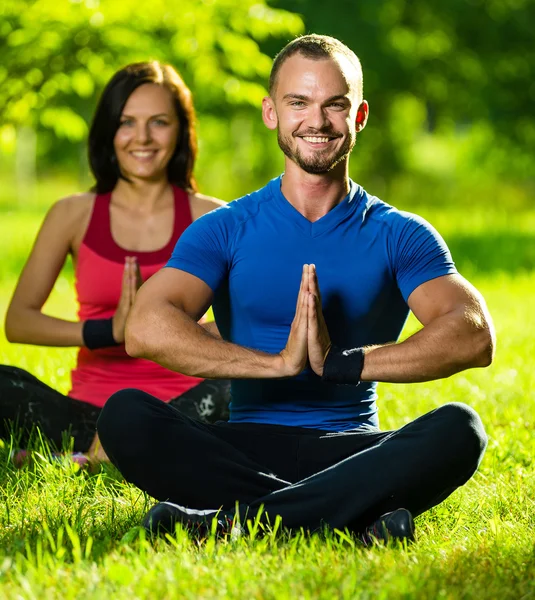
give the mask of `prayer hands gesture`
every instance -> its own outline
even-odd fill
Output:
[[[280,353],[283,363],[284,376],[293,376],[299,374],[305,367],[308,361],[313,371],[320,377],[323,373],[324,362],[331,346],[330,336],[323,316],[321,298],[315,265],[304,264],[301,282],[298,296],[295,316],[291,326],[290,333],[286,347]]]
[[[125,326],[127,317],[133,304],[136,293],[142,283],[140,268],[136,258],[128,256],[125,260],[123,275],[121,294],[120,298],[113,320],[113,336],[116,342],[120,343],[124,342],[125,336]]]

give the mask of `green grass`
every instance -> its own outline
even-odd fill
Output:
[[[341,532],[322,537],[246,537],[234,543],[209,540],[199,547],[180,531],[174,539],[149,543],[135,527],[152,502],[110,468],[93,475],[79,472],[70,465],[38,459],[32,467],[15,471],[9,460],[9,440],[0,450],[0,598],[431,598],[530,598],[535,596],[535,442],[534,371],[532,364],[535,348],[532,300],[535,295],[535,213],[476,209],[469,212],[443,209],[426,215],[447,238],[461,271],[469,276],[486,297],[497,327],[498,349],[495,362],[489,369],[468,371],[442,381],[413,385],[381,385],[379,405],[382,428],[395,428],[447,401],[467,402],[479,412],[490,436],[488,449],[477,476],[440,505],[417,519],[418,542],[410,547],[363,549]],[[38,211],[4,213],[0,222],[0,315],[4,314],[14,283],[39,221]],[[74,360],[73,350],[34,348],[8,344],[0,331],[0,362],[24,367],[63,392],[68,389],[68,371]],[[72,270],[66,269],[46,307],[51,314],[76,314],[71,288]],[[411,319],[406,334],[417,326]]]

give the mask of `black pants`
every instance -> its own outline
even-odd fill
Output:
[[[233,509],[237,501],[245,509],[255,509],[263,505],[269,516],[280,515],[285,526],[313,529],[326,525],[360,531],[384,513],[402,507],[417,515],[442,501],[474,474],[488,442],[480,417],[467,405],[455,403],[445,405],[419,418],[398,430],[386,432],[371,428],[339,433],[273,425],[224,423],[204,424],[191,419],[143,392],[130,389],[113,394],[102,411],[97,426],[104,450],[126,479],[159,500],[167,500],[195,509]]]
[[[0,365],[0,438],[7,438],[15,426],[21,438],[17,440],[20,447],[27,447],[32,429],[37,426],[57,450],[68,442],[70,436],[74,437],[74,451],[87,451],[95,435],[97,422],[101,409],[89,403],[66,396],[50,387],[26,371],[16,367]],[[228,419],[228,406],[230,398],[230,383],[226,380],[206,380],[169,402],[181,413],[205,422],[212,422],[223,419]],[[126,414],[130,410],[126,407]]]

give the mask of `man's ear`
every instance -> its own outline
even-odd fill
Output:
[[[271,130],[275,130],[278,124],[278,120],[276,111],[274,103],[271,97],[267,96],[263,98],[262,105],[262,118],[264,123],[267,128]]]
[[[357,109],[356,124],[356,129],[357,133],[361,131],[366,125],[368,119],[369,111],[369,103],[364,99]]]

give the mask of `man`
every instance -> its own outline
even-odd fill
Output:
[[[147,528],[172,530],[176,521],[192,527],[205,525],[216,514],[231,521],[235,507],[251,516],[261,507],[272,521],[277,514],[288,528],[348,527],[368,542],[373,538],[413,538],[413,518],[438,503],[473,476],[488,442],[478,415],[466,405],[448,404],[393,432],[380,432],[377,419],[376,382],[418,382],[447,377],[466,368],[487,366],[492,361],[494,336],[490,318],[481,295],[457,273],[444,242],[429,224],[416,216],[400,212],[368,194],[348,177],[349,155],[368,118],[368,105],[362,95],[362,72],[357,56],[339,41],[325,36],[307,35],[290,42],[275,59],[262,113],[267,128],[278,131],[278,142],[285,155],[285,173],[260,190],[200,218],[182,235],[168,264],[140,288],[126,330],[127,352],[192,376],[233,379],[230,422],[210,425],[195,422],[142,392],[128,389],[110,397],[97,426],[105,451],[127,479],[160,500],[144,519]],[[402,343],[396,343],[410,308],[424,327]],[[207,332],[196,323],[212,303],[221,338]]]

